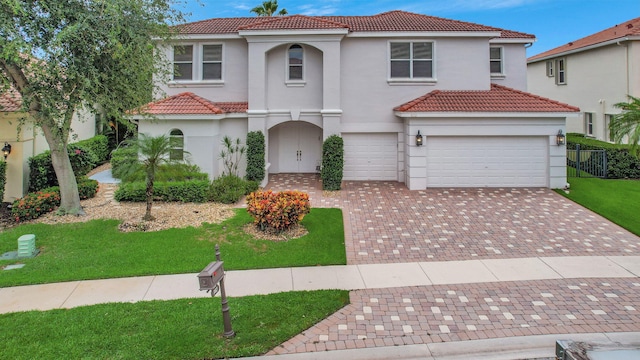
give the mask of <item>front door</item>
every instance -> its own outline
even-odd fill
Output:
[[[281,125],[279,133],[279,149],[278,160],[280,173],[311,173],[316,172],[316,167],[320,165],[321,157],[321,146],[322,130],[316,126],[305,122],[292,122]]]

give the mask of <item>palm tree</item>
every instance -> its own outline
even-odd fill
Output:
[[[255,7],[249,11],[253,13],[260,17],[265,16],[265,17],[272,16],[276,13],[278,6],[277,0],[267,0],[262,3],[262,5]],[[281,16],[288,14],[287,10],[283,8],[276,14]]]
[[[613,116],[610,125],[610,130],[613,138],[616,143],[621,143],[626,136],[630,147],[629,152],[636,157],[640,157],[640,150],[639,146],[640,138],[640,99],[629,95],[628,94],[629,102],[623,102],[614,104],[615,107],[622,109],[622,113]]]

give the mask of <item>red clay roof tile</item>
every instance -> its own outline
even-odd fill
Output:
[[[258,17],[242,18],[215,18],[182,25],[178,28],[184,34],[222,34],[235,33],[240,30],[311,29],[330,29],[347,28],[352,32],[383,32],[387,31],[394,32],[404,31],[411,32],[437,32],[490,31],[501,32],[501,38],[517,38],[534,39],[534,35],[466,22],[396,10],[370,16],[307,16],[301,15],[279,16],[266,19]]]
[[[204,114],[209,115],[229,113],[242,113],[247,112],[248,106],[246,102],[213,102],[189,92],[182,93],[149,103],[143,106],[144,112],[153,115],[189,115]],[[139,114],[139,111],[132,111],[131,114]]]
[[[397,107],[393,110],[401,112],[580,112],[579,108],[543,97],[499,85],[492,84],[490,90],[460,91],[448,91],[436,90]]]
[[[531,57],[527,60],[530,61],[540,59],[555,55],[561,54],[565,52],[582,48],[613,40],[619,39],[630,36],[640,36],[640,17],[633,19],[596,33],[580,39],[571,42]]]
[[[0,112],[15,112],[19,110],[22,104],[22,98],[20,93],[11,86],[7,91],[0,95]]]

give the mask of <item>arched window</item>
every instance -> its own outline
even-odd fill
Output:
[[[183,160],[184,156],[184,136],[182,131],[178,129],[173,129],[170,133],[170,143],[171,147],[170,154],[170,160]]]
[[[289,47],[288,52],[288,80],[303,80],[303,49],[300,45],[294,44]]]

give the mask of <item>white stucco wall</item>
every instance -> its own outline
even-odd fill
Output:
[[[526,63],[526,49],[523,44],[501,43],[496,40],[493,40],[490,45],[503,48],[503,76],[491,76],[491,82],[500,85],[523,91],[527,91],[527,73],[525,65]]]
[[[621,112],[613,104],[626,101],[628,93],[635,96],[640,95],[640,49],[639,41],[619,45],[615,44],[565,56],[566,62],[566,85],[556,85],[555,78],[546,76],[546,60],[528,64],[527,75],[529,92],[547,97],[579,107],[582,112],[593,113],[594,124],[593,135],[596,139],[606,141],[608,133],[605,123],[605,114],[617,114]],[[567,132],[585,133],[585,129],[583,117],[575,117],[567,120]]]

